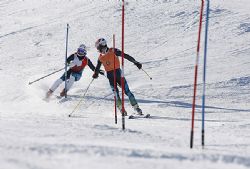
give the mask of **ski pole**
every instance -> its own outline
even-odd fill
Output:
[[[112,93],[110,93],[101,98],[97,99],[94,101],[93,101],[85,107],[85,109],[89,108],[91,106],[101,100],[103,100],[112,95],[113,95],[113,91]]]
[[[68,116],[71,117],[71,116],[76,110],[79,106],[83,100],[90,86],[94,80],[94,78],[93,78],[86,89],[85,92],[81,98],[76,106],[75,106],[73,110]]]
[[[142,72],[143,70],[144,72],[150,79],[151,81],[152,79],[152,77],[142,68],[141,67]]]
[[[31,82],[29,82],[29,85],[33,84],[33,83],[45,78],[46,77],[47,77],[60,71],[64,69],[65,68],[61,68],[61,69],[55,71],[49,74],[39,78]]]

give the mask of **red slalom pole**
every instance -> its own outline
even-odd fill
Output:
[[[116,64],[115,59],[116,55],[115,54],[115,34],[113,34],[113,45],[114,59],[114,100],[115,106],[114,104],[115,116],[115,124],[117,124],[117,109],[116,104],[117,106],[116,95],[116,91],[117,93],[116,88],[116,68],[115,70],[116,67],[115,62]]]
[[[124,17],[125,13],[124,0],[122,0],[122,72],[121,77],[122,93],[122,129],[125,130],[125,115],[124,100],[124,80],[125,82],[124,77]]]
[[[198,40],[197,49],[196,60],[195,67],[194,84],[194,90],[193,97],[192,110],[192,114],[191,131],[190,144],[190,148],[193,148],[193,143],[194,127],[194,121],[195,109],[196,93],[197,83],[198,69],[200,48],[200,42],[201,36],[202,24],[203,12],[204,4],[204,0],[200,0],[202,1],[200,12],[200,20],[199,25]]]

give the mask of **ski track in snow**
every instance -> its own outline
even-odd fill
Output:
[[[201,54],[199,69],[195,122],[194,150],[189,149],[194,67],[199,19],[200,1],[182,0],[170,0],[128,1],[124,4],[126,8],[125,39],[125,51],[143,64],[143,68],[149,73],[153,80],[149,79],[143,71],[137,69],[132,63],[125,61],[125,76],[131,89],[145,114],[150,113],[151,117],[147,119],[137,119],[129,120],[126,116],[126,131],[121,130],[121,115],[118,110],[118,124],[114,124],[114,110],[113,95],[106,78],[101,76],[91,84],[86,96],[82,98],[86,88],[91,80],[92,71],[88,68],[84,70],[82,79],[73,86],[69,93],[69,99],[65,101],[56,98],[63,86],[59,87],[48,103],[43,100],[46,92],[50,86],[63,73],[62,71],[29,86],[29,82],[64,67],[66,22],[70,24],[69,45],[68,53],[73,53],[80,43],[85,43],[88,49],[88,56],[95,65],[98,55],[93,45],[97,38],[103,37],[107,39],[109,46],[112,46],[112,35],[116,34],[116,46],[121,49],[121,2],[102,0],[57,0],[53,1],[47,0],[40,1],[36,0],[1,0],[0,5],[0,50],[1,54],[0,71],[0,76],[3,81],[0,85],[1,90],[0,97],[0,169],[91,168],[131,168],[157,169],[176,168],[193,168],[216,169],[227,168],[231,169],[250,168],[250,125],[249,121],[250,105],[250,64],[249,60],[250,50],[250,8],[248,0],[239,0],[239,3],[224,1],[211,2],[207,70],[205,134],[205,148],[200,147],[202,86],[203,45],[201,45]],[[130,105],[127,97],[125,97],[125,108],[130,115],[134,112]],[[69,118],[69,114],[80,101],[82,101],[76,112]],[[200,41],[204,42],[204,33]],[[205,15],[202,22],[205,23]]]

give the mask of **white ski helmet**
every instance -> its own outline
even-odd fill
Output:
[[[77,55],[80,56],[86,56],[87,52],[86,50],[86,46],[83,44],[82,44],[78,47],[77,51]]]
[[[95,47],[96,47],[98,51],[102,52],[102,49],[107,48],[107,41],[103,38],[99,38],[95,43]]]
[[[86,45],[82,44],[80,44],[79,48],[82,48],[86,50]]]

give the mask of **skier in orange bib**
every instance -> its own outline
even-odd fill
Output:
[[[114,93],[114,69],[115,67],[116,75],[116,84],[117,84],[121,87],[121,74],[120,63],[118,57],[122,55],[122,53],[119,49],[115,48],[108,48],[106,40],[103,38],[101,38],[96,41],[95,46],[100,54],[98,60],[98,62],[96,68],[92,77],[94,78],[98,78],[98,76],[102,63],[107,73],[107,77],[109,81],[112,90]],[[139,115],[143,115],[142,111],[139,106],[133,94],[130,90],[127,82],[125,78],[124,79],[124,85],[125,93],[128,97],[130,101],[130,103],[134,109]],[[142,64],[129,55],[124,53],[124,58],[128,60],[133,63],[140,69],[142,68]],[[119,95],[119,91],[116,85],[116,90],[115,94],[117,99],[117,106],[120,111],[122,111],[122,107],[121,100]],[[114,58],[114,54],[115,56],[115,61]]]

